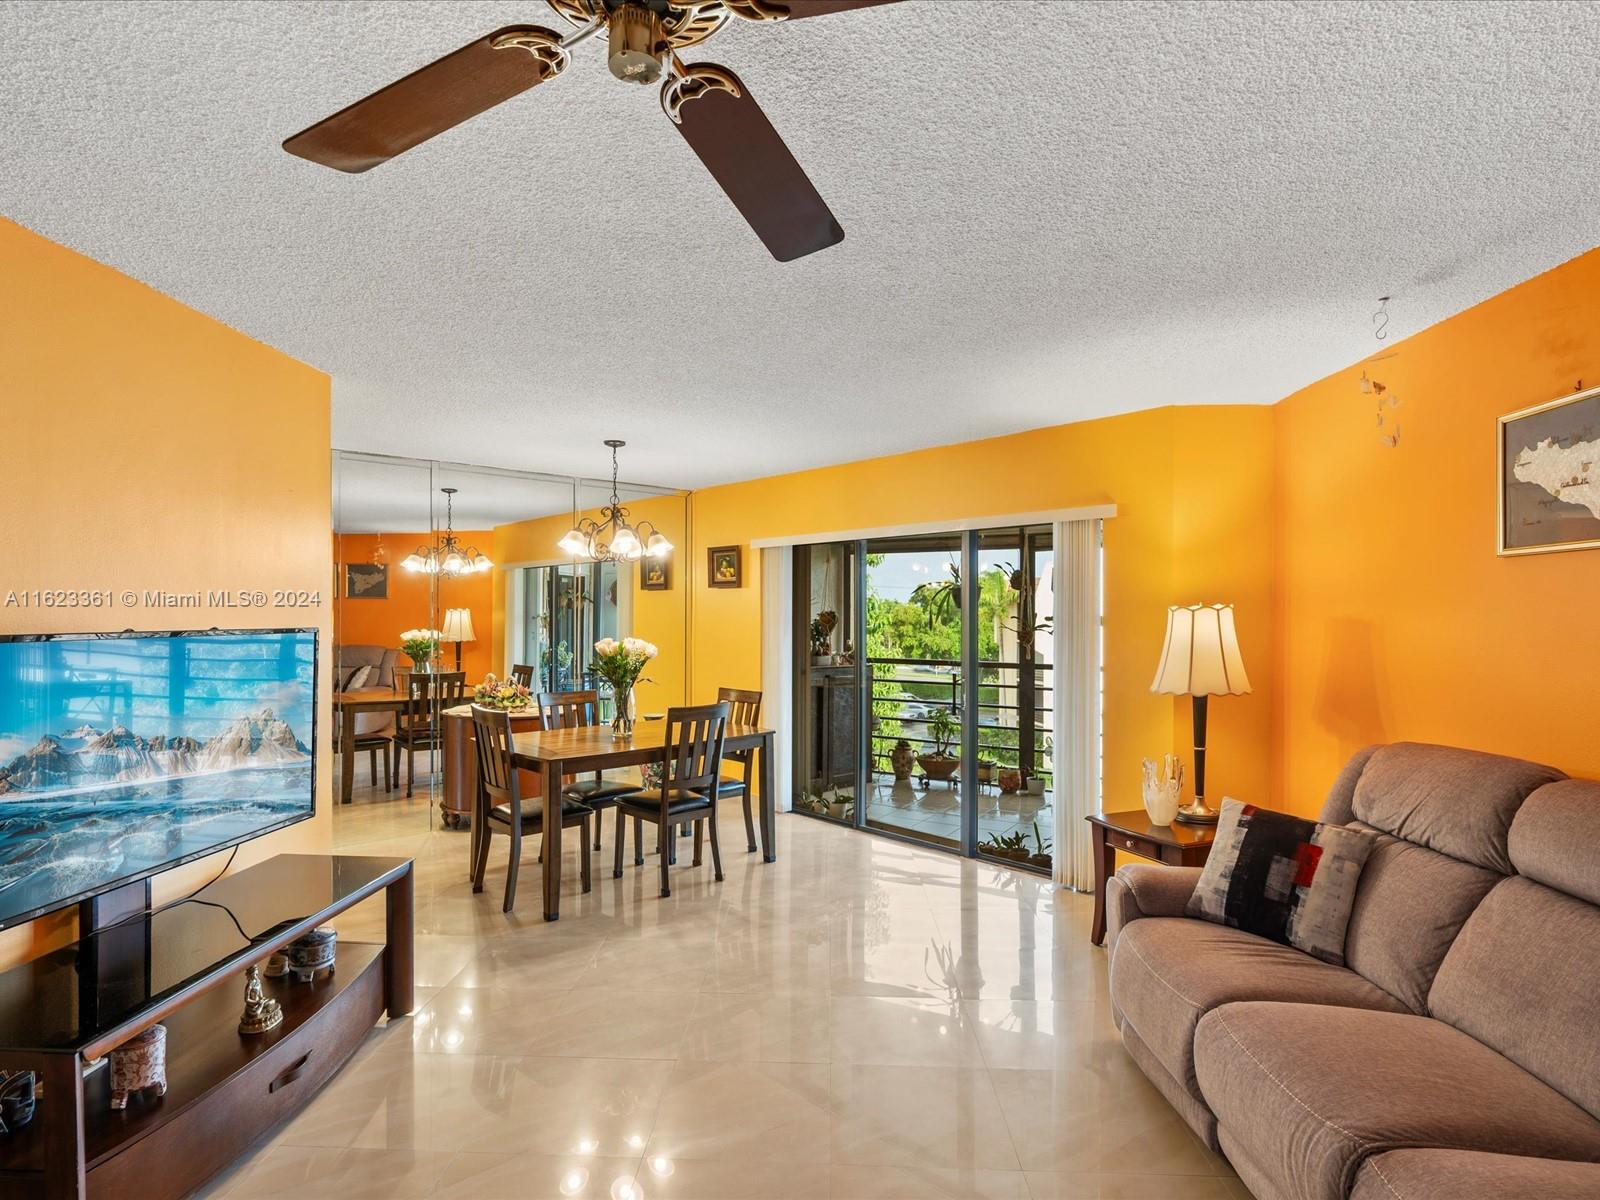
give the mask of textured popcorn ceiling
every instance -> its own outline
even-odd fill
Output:
[[[1401,337],[1589,248],[1595,241],[1600,7],[1589,5],[1148,4],[1008,3],[926,0],[772,27],[735,23],[687,59],[721,61],[739,71],[847,229],[843,244],[790,265],[773,262],[659,111],[655,92],[614,82],[591,41],[564,75],[364,176],[347,177],[282,153],[284,136],[502,23],[562,24],[542,3],[25,3],[0,5],[0,211],[333,374],[338,447],[596,475],[610,472],[602,436],[626,436],[625,475],[689,487],[1169,403],[1271,402],[1370,351],[1374,298],[1392,292],[1393,331]]]

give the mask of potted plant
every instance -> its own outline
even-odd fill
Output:
[[[831,635],[837,624],[837,614],[831,610],[824,610],[816,615],[810,623],[809,638],[813,666],[827,666],[832,664]]]
[[[959,732],[959,726],[952,714],[947,709],[940,709],[928,720],[928,729],[935,748],[916,757],[926,779],[938,781],[949,781],[959,766],[959,758],[949,753]]]
[[[836,820],[846,821],[850,819],[853,805],[850,797],[841,795],[836,789],[825,793],[823,797],[826,803],[825,814]]]
[[[978,845],[980,852],[991,856],[1025,863],[1029,857],[1026,836],[1019,831],[1004,835],[994,834]]]
[[[1033,822],[1034,851],[1028,855],[1027,861],[1033,866],[1040,867],[1048,871],[1053,869],[1052,846],[1051,842],[1042,838],[1037,822]]]
[[[399,649],[408,657],[419,671],[428,669],[428,663],[436,656],[443,634],[437,630],[419,628],[401,632]]]
[[[999,769],[997,762],[992,758],[980,756],[977,762],[977,782],[981,785],[994,784]]]
[[[1022,773],[1019,768],[1011,767],[1003,767],[998,770],[997,779],[1002,794],[1013,795],[1023,791],[1023,784]]]

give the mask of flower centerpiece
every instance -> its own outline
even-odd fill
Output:
[[[631,734],[634,722],[632,689],[641,678],[645,665],[659,653],[654,643],[629,636],[620,641],[607,637],[594,644],[595,654],[592,666],[593,673],[611,687],[615,706],[612,728],[614,734],[625,735]]]
[[[525,711],[532,706],[532,697],[528,688],[514,680],[499,680],[491,673],[475,688],[473,702],[480,707],[513,712]]]
[[[435,655],[443,638],[441,631],[421,628],[404,631],[400,636],[400,650],[408,656],[416,667],[424,669]]]

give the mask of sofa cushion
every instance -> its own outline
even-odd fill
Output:
[[[1259,1002],[1224,1005],[1202,1017],[1195,1034],[1196,1071],[1202,1094],[1228,1136],[1291,1200],[1344,1200],[1364,1158],[1395,1148],[1428,1146],[1586,1160],[1600,1159],[1600,1123],[1553,1089],[1486,1046],[1442,1022],[1421,1016],[1302,1004]]]
[[[1152,1049],[1142,1040],[1131,1023],[1119,1022],[1123,1046],[1129,1056],[1149,1080],[1208,1147],[1213,1150],[1219,1150],[1216,1120],[1195,1089],[1182,1083],[1168,1071]]]
[[[1353,805],[1356,786],[1369,760],[1380,747],[1368,746],[1356,752],[1346,763],[1330,788],[1318,818],[1322,823],[1345,825],[1354,819]]]
[[[1245,1000],[1280,1000],[1405,1012],[1404,1005],[1352,971],[1327,964],[1291,948],[1239,930],[1180,917],[1136,920],[1124,928],[1113,949],[1109,987],[1123,1018],[1170,1073],[1196,1097],[1201,1095],[1195,1078],[1193,1036],[1197,1024],[1207,1012],[1229,1002]]]
[[[1349,1200],[1593,1200],[1600,1195],[1600,1164],[1458,1150],[1413,1149],[1392,1151],[1364,1160]]]
[[[1427,994],[1440,965],[1463,924],[1490,890],[1504,878],[1498,873],[1463,862],[1418,845],[1383,834],[1363,870],[1345,940],[1346,965],[1401,1000],[1415,1012],[1427,1012]]]
[[[1600,842],[1600,782],[1585,780],[1564,780],[1541,787],[1519,809],[1511,827],[1509,842],[1510,858],[1519,873],[1544,885],[1600,906],[1600,859],[1595,848]]]
[[[1352,804],[1353,816],[1378,830],[1505,875],[1514,871],[1507,847],[1508,833],[1516,810],[1537,787],[1565,778],[1555,769],[1517,759],[1435,745],[1399,743],[1378,748],[1367,761],[1355,786]]]
[[[1523,877],[1502,881],[1477,908],[1446,955],[1429,995],[1430,1012],[1493,1048],[1600,1118],[1600,919],[1600,909]]]
[[[1376,842],[1374,835],[1362,829],[1319,823],[1228,799],[1223,802],[1213,848],[1187,907],[1187,915],[1224,924],[1292,946],[1334,965],[1343,965],[1346,930],[1362,869]]]

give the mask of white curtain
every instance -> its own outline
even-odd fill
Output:
[[[1087,816],[1098,810],[1100,800],[1101,580],[1101,520],[1086,519],[1055,523],[1055,554],[1053,694],[1054,841],[1055,881],[1060,886],[1088,892],[1094,884]]]
[[[774,775],[777,791],[777,811],[791,811],[794,791],[791,735],[792,726],[793,552],[791,546],[761,548],[763,723],[779,732],[774,742]]]

